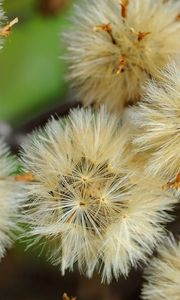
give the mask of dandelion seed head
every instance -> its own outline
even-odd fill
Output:
[[[130,116],[134,130],[134,143],[138,153],[143,153],[147,154],[148,158],[146,162],[146,171],[153,176],[159,175],[168,181],[174,181],[174,187],[178,189],[178,175],[180,171],[180,92],[180,69],[178,63],[172,63],[160,73],[161,79],[160,81],[150,81],[145,90],[145,96],[142,102],[137,107],[131,108]],[[177,185],[176,182],[176,176],[177,178]]]
[[[22,159],[25,171],[32,173],[35,180],[28,187],[29,200],[25,216],[25,221],[29,226],[28,236],[31,236],[35,244],[41,241],[42,245],[48,245],[49,249],[48,256],[53,263],[60,266],[62,273],[67,269],[73,270],[75,262],[80,271],[90,277],[95,270],[103,270],[102,280],[110,282],[114,275],[117,279],[121,274],[127,275],[131,266],[135,266],[142,253],[145,262],[148,254],[158,242],[163,234],[163,224],[158,230],[158,225],[167,222],[169,218],[165,211],[171,210],[174,201],[167,191],[162,192],[161,185],[154,180],[155,192],[148,193],[147,186],[152,190],[152,184],[148,183],[141,189],[141,181],[132,170],[128,170],[127,163],[131,156],[127,149],[130,137],[128,128],[122,124],[120,117],[109,113],[104,107],[94,113],[92,109],[74,109],[67,118],[49,121],[45,128],[38,131],[29,136],[23,146]],[[143,225],[146,230],[143,235]]]
[[[179,283],[180,277],[180,241],[176,242],[174,238],[172,237],[167,240],[166,244],[159,247],[158,257],[153,259],[146,271],[144,276],[146,281],[142,290],[142,299],[145,300],[169,300],[167,299],[179,300],[180,292],[180,287]]]
[[[157,78],[157,67],[162,67],[168,63],[169,57],[180,54],[180,42],[178,38],[180,31],[180,23],[177,18],[180,7],[179,1],[168,1],[164,4],[163,1],[149,0],[144,1],[138,0],[123,1],[115,0],[103,0],[97,1],[94,0],[90,1],[85,1],[85,5],[77,6],[72,21],[72,29],[63,35],[68,47],[68,53],[66,58],[70,65],[70,79],[72,86],[76,88],[78,98],[86,105],[93,104],[99,105],[105,103],[110,110],[121,110],[125,104],[136,102],[142,93],[142,87],[144,83],[149,77]]]
[[[21,185],[16,183],[12,180],[8,179],[8,176],[12,175],[16,171],[17,167],[14,159],[10,156],[8,147],[5,144],[1,138],[0,141],[0,208],[1,206],[0,213],[0,259],[5,255],[5,250],[11,246],[12,241],[15,237],[14,233],[18,230],[17,220],[18,218],[18,212],[20,207],[23,200],[21,189]]]

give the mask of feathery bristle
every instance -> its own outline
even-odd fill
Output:
[[[172,237],[167,240],[166,244],[159,247],[158,257],[153,259],[145,273],[145,278],[146,282],[144,285],[142,292],[142,300],[179,300],[180,298],[180,241],[176,242],[174,238]]]
[[[5,249],[11,246],[14,236],[14,232],[16,232],[18,228],[17,224],[18,216],[18,212],[23,202],[24,198],[23,192],[21,184],[16,182],[13,179],[7,178],[11,175],[16,171],[17,167],[14,159],[10,155],[8,147],[5,144],[1,138],[0,141],[0,209],[0,258],[4,257]]]
[[[131,108],[129,114],[134,132],[134,140],[133,140],[137,153],[146,153],[148,158],[145,166],[146,172],[152,176],[157,175],[157,174],[166,180],[170,188],[173,188],[173,181],[174,183],[174,188],[179,189],[178,175],[180,171],[180,70],[178,62],[170,64],[169,66],[160,73],[161,80],[157,81],[150,81],[145,90],[145,96],[142,102],[136,107]]]
[[[72,86],[76,88],[78,100],[82,101],[84,105],[94,104],[97,105],[105,103],[109,109],[114,111],[121,110],[125,104],[137,102],[142,94],[142,88],[146,80],[150,78],[158,78],[157,68],[163,67],[168,63],[169,57],[176,55],[180,55],[180,39],[178,39],[180,32],[180,22],[177,21],[177,17],[180,10],[180,1],[169,1],[165,3],[160,1],[150,0],[143,1],[141,0],[122,1],[116,0],[93,0],[85,2],[84,6],[77,6],[74,15],[72,23],[72,29],[63,35],[68,48],[68,53],[65,58],[70,64],[70,79]]]
[[[25,214],[25,221],[30,226],[27,235],[33,237],[33,245],[42,240],[42,245],[48,245],[49,249],[48,255],[50,260],[55,264],[60,265],[62,273],[67,269],[73,270],[73,265],[77,263],[79,270],[90,277],[96,269],[100,268],[100,261],[103,266],[102,280],[110,282],[113,275],[117,278],[122,274],[126,276],[132,266],[138,265],[138,261],[145,262],[154,247],[161,239],[164,233],[163,224],[171,219],[166,211],[171,210],[176,200],[165,190],[163,191],[161,182],[142,179],[143,175],[135,175],[132,170],[127,169],[127,163],[131,156],[127,149],[130,137],[128,129],[123,125],[119,116],[112,115],[103,108],[96,112],[90,109],[74,109],[67,118],[56,121],[54,119],[49,122],[44,129],[40,130],[29,136],[23,147],[22,158],[25,171],[31,173],[36,180],[28,185],[29,200]]]

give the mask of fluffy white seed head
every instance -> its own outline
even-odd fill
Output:
[[[142,92],[142,86],[149,77],[158,78],[157,68],[166,65],[171,56],[180,54],[180,42],[179,38],[180,30],[180,23],[177,16],[180,12],[180,1],[142,0],[94,0],[88,1],[76,7],[72,23],[72,30],[64,34],[68,49],[67,61],[70,62],[70,78],[73,87],[77,89],[78,98],[86,105],[94,103],[98,105],[104,102],[112,110],[121,110],[125,103],[138,101]]]
[[[160,174],[163,178],[171,179],[175,179],[180,170],[180,69],[178,64],[173,63],[166,68],[161,74],[161,81],[150,81],[145,90],[146,94],[143,101],[138,106],[131,109],[130,115],[133,128],[135,128],[134,141],[138,153],[146,153],[148,157],[146,166],[146,170],[152,175]],[[177,189],[178,187],[178,181],[177,183]]]
[[[180,298],[180,241],[177,242],[171,237],[165,245],[160,246],[158,256],[157,258],[154,258],[150,265],[147,269],[145,274],[145,278],[147,282],[144,285],[142,292],[142,299],[145,300],[179,300]]]
[[[13,179],[8,178],[15,172],[17,168],[14,158],[10,157],[9,150],[2,140],[0,138],[0,258],[4,257],[5,249],[12,245],[12,240],[14,237],[14,233],[18,228],[17,223],[18,215],[18,211],[22,202],[23,197],[22,196],[20,184],[16,183]]]
[[[136,266],[139,260],[144,261],[161,238],[163,234],[163,223],[170,219],[166,211],[171,210],[174,201],[167,191],[162,192],[162,184],[157,181],[145,180],[140,178],[125,166],[132,155],[126,150],[129,139],[128,129],[122,125],[119,116],[109,114],[105,109],[101,109],[95,113],[90,109],[78,109],[71,112],[67,119],[51,120],[44,129],[36,132],[29,137],[23,147],[22,158],[25,170],[32,173],[34,180],[28,187],[29,200],[24,220],[28,223],[30,230],[29,234],[33,239],[33,244],[42,240],[42,245],[47,244],[49,248],[49,256],[53,263],[61,266],[62,274],[68,268],[72,270],[76,262],[79,270],[91,277],[94,269],[102,269],[103,264],[102,279],[110,282],[114,275],[117,279],[120,274],[127,275],[131,266]]]

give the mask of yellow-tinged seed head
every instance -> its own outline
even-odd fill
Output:
[[[9,150],[1,138],[0,141],[0,260],[4,256],[5,250],[11,246],[14,237],[14,233],[18,230],[17,222],[19,217],[18,213],[23,202],[24,195],[23,192],[23,187],[18,183],[12,180],[6,179],[16,171],[17,167],[14,158],[9,155]]]
[[[145,94],[143,100],[139,105],[129,109],[132,126],[132,130],[134,131],[134,138],[133,142],[137,153],[143,155],[144,153],[147,157],[147,161],[145,167],[147,173],[151,176],[156,176],[157,174],[163,178],[165,182],[168,182],[167,187],[173,188],[179,190],[180,155],[180,77],[180,69],[179,62],[178,60],[168,65],[165,69],[159,72],[160,81],[149,81],[145,88]]]
[[[71,111],[68,118],[50,121],[45,128],[29,136],[23,147],[22,158],[25,172],[30,173],[36,179],[27,185],[29,199],[28,206],[25,216],[25,220],[28,224],[29,231],[26,235],[34,237],[33,244],[40,240],[49,246],[48,256],[55,264],[60,265],[62,273],[67,269],[72,270],[75,263],[77,263],[79,270],[88,276],[92,276],[94,270],[98,268],[102,269],[102,280],[110,282],[113,277],[117,278],[122,274],[127,275],[132,265],[136,266],[140,260],[146,262],[147,256],[163,236],[163,228],[162,224],[171,219],[165,210],[171,210],[176,200],[171,196],[167,190],[162,191],[162,183],[157,180],[152,181],[151,178],[143,179],[144,175],[140,175],[127,167],[128,162],[133,154],[128,151],[130,136],[129,130],[118,116],[108,113],[106,109],[103,107],[95,112],[91,109],[78,109]]]
[[[139,100],[142,95],[144,83],[150,78],[158,78],[157,68],[161,68],[167,64],[170,58],[176,55],[180,56],[180,39],[176,38],[180,35],[180,23],[177,16],[180,11],[180,1],[169,1],[165,3],[161,1],[148,0],[144,1],[140,0],[123,1],[115,0],[85,1],[84,6],[76,7],[76,11],[73,18],[73,23],[72,30],[64,34],[65,40],[68,47],[68,53],[66,58],[70,64],[70,73],[69,77],[72,85],[76,90],[78,98],[86,105],[93,104],[97,106],[103,103],[107,105],[109,109],[115,111],[120,110],[129,103],[133,103]],[[119,61],[124,57],[126,60],[125,69]]]
[[[171,299],[175,300],[179,300],[180,294],[180,286],[179,282],[180,278],[180,239],[176,242],[174,238],[170,237],[164,245],[160,245],[158,252],[158,256],[151,261],[149,266],[145,272],[145,283],[142,290],[142,300],[167,300]]]

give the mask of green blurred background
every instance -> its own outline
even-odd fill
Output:
[[[17,16],[20,22],[14,26],[11,35],[5,41],[3,49],[0,53],[0,122],[5,121],[9,123],[13,126],[17,126],[22,123],[57,103],[59,103],[65,99],[68,88],[65,79],[66,68],[64,61],[58,58],[63,55],[65,50],[60,39],[61,32],[65,30],[68,26],[68,18],[71,12],[71,8],[72,0],[4,0],[3,6],[10,21]]]

